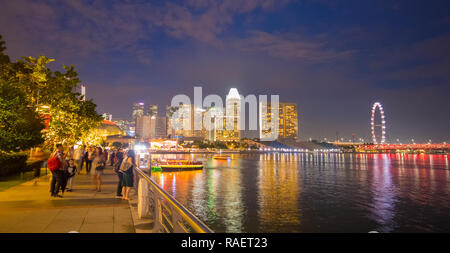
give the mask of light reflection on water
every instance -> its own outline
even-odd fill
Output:
[[[269,154],[233,154],[231,160],[225,161],[213,160],[211,155],[202,154],[190,155],[152,155],[170,158],[193,158],[205,161],[206,167],[201,171],[191,171],[168,173],[153,173],[153,177],[164,188],[215,231],[220,232],[366,232],[374,230],[381,232],[450,232],[450,173],[448,155],[376,154],[347,154],[271,153]]]

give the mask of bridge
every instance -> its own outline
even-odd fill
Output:
[[[406,151],[404,150],[419,151],[421,150],[426,151],[442,151],[446,152],[450,151],[450,144],[442,143],[440,144],[372,144],[368,145],[364,144],[360,145],[355,145],[355,149],[356,151],[365,152],[388,151],[400,150]]]

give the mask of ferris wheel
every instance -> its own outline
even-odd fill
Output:
[[[382,105],[378,102],[377,102],[373,104],[371,114],[371,127],[372,139],[374,144],[383,144],[385,143],[386,127],[385,123],[386,124],[384,112]],[[376,123],[375,120],[375,114],[377,107],[379,110],[381,119],[380,123]]]

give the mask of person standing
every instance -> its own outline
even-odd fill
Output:
[[[106,165],[106,161],[108,160],[108,152],[109,154],[108,149],[105,148],[107,147],[103,148],[103,152],[105,165]]]
[[[92,181],[95,186],[96,186],[95,191],[100,192],[101,190],[101,176],[102,176],[105,165],[105,161],[103,151],[102,153],[102,148],[98,147],[97,147],[93,156],[92,164],[94,169],[93,169],[91,173],[92,177]]]
[[[123,197],[122,193],[123,181],[123,174],[120,168],[124,158],[124,154],[121,148],[120,148],[115,152],[114,161],[114,170],[117,175],[119,180],[118,181],[116,196],[117,198],[121,198]]]
[[[92,165],[93,153],[94,151],[92,147],[89,147],[85,155],[86,161],[86,170],[87,174],[90,174],[91,169]]]
[[[109,158],[110,166],[114,166],[114,162],[116,157],[117,151],[118,150],[114,149],[112,150],[111,150]]]
[[[129,197],[129,192],[131,188],[132,186],[133,188],[133,170],[136,165],[135,160],[135,155],[134,150],[129,150],[127,154],[127,157],[123,159],[122,165],[120,168],[123,173],[123,182],[122,195],[122,199],[126,200],[130,200]]]
[[[73,158],[74,162],[74,164],[80,171],[82,167],[83,157],[83,149],[80,145],[74,152]],[[79,172],[78,173],[79,175]]]
[[[52,174],[52,178],[50,191],[52,197],[63,197],[60,195],[58,195],[59,189],[61,185],[62,181],[62,170],[61,170],[65,161],[63,150],[64,150],[62,144],[56,144],[56,149],[50,157],[49,162],[48,160],[49,168]]]
[[[65,154],[65,158],[67,162],[69,159],[73,159],[74,152],[74,148],[72,145],[71,148],[70,146]]]
[[[67,183],[68,188],[67,190],[68,192],[72,192],[73,188],[73,183],[74,179],[77,169],[77,167],[76,167],[73,159],[70,159],[68,164],[67,173],[67,178],[68,176]]]
[[[57,185],[56,190],[55,190],[58,195],[59,191],[60,189],[61,191],[61,197],[63,197],[65,192],[68,180],[68,171],[69,161],[73,159],[69,159],[67,158],[69,157],[65,156],[66,159],[64,161],[60,169],[60,183],[61,184]]]

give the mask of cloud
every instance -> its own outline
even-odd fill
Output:
[[[247,38],[237,39],[232,42],[237,49],[246,52],[262,52],[274,57],[285,59],[292,59],[316,62],[327,61],[344,57],[348,57],[355,52],[350,50],[344,51],[337,51],[329,49],[325,49],[325,42],[303,39],[299,36],[286,34],[273,34],[262,31],[251,31]]]
[[[450,36],[445,34],[436,36],[401,47],[398,47],[394,49],[390,48],[384,50],[378,53],[369,63],[372,72],[376,74],[372,77],[376,80],[398,82],[400,86],[407,85],[418,85],[422,86],[427,85],[447,83],[450,81],[450,75],[448,71],[450,67],[450,50],[448,46],[450,43]]]

